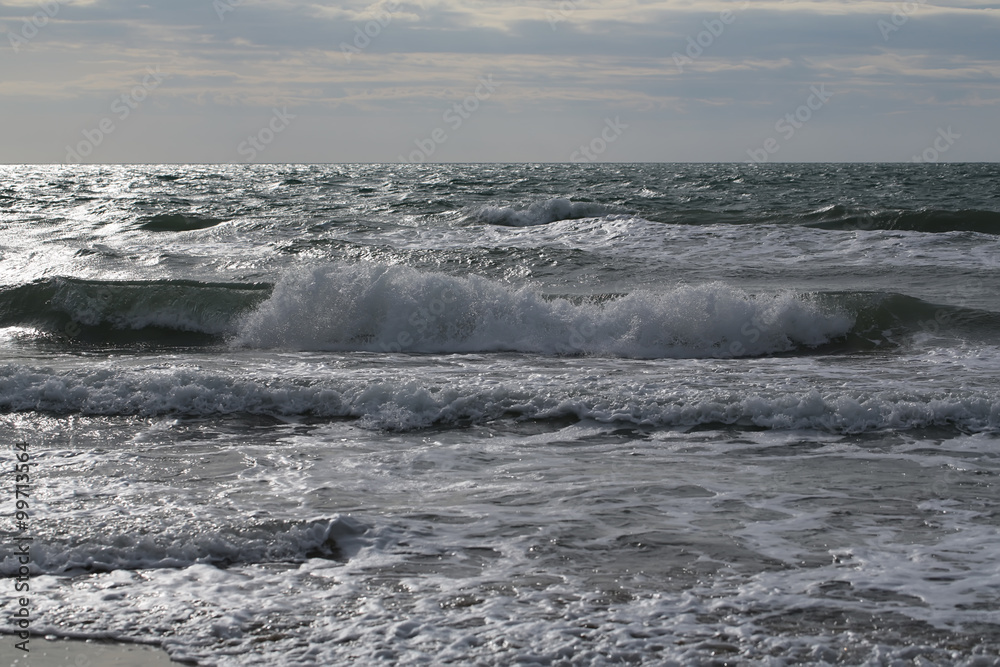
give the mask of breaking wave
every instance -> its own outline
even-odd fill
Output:
[[[900,294],[867,292],[801,293],[791,291],[753,294],[722,282],[590,297],[547,295],[531,287],[518,288],[477,276],[463,277],[380,263],[338,263],[298,267],[284,273],[275,284],[203,283],[192,281],[101,281],[55,278],[0,289],[0,327],[20,329],[18,336],[61,340],[66,344],[195,346],[206,345],[309,351],[355,351],[425,353],[517,352],[544,355],[583,355],[632,358],[719,358],[811,353],[893,346],[913,333],[952,333],[993,342],[1000,327],[1000,314],[931,303]]]
[[[278,417],[307,417],[320,420],[353,419],[363,428],[395,430],[488,423],[497,419],[534,420],[589,420],[635,427],[690,427],[726,425],[770,429],[813,429],[836,433],[856,433],[890,428],[903,430],[946,425],[968,431],[1000,429],[1000,398],[992,391],[968,389],[854,389],[848,386],[823,392],[792,387],[741,385],[730,388],[693,387],[662,380],[625,381],[593,375],[572,381],[535,375],[522,378],[452,375],[421,383],[409,377],[343,373],[330,377],[288,380],[275,376],[181,368],[104,369],[61,371],[12,364],[0,367],[0,411],[43,411],[60,414],[208,417],[255,415]]]
[[[755,296],[723,284],[683,287],[664,292],[639,291],[617,299],[574,302],[564,298],[548,298],[529,288],[516,289],[475,276],[465,278],[418,271],[407,267],[370,264],[341,264],[288,273],[277,283],[271,296],[240,322],[235,343],[249,347],[305,350],[454,353],[511,351],[544,354],[581,354],[638,358],[748,356],[786,352],[827,343],[850,332],[854,319],[807,296],[788,293]]]
[[[476,209],[465,218],[470,222],[515,227],[524,227],[548,224],[557,221],[626,214],[630,213],[622,208],[589,202],[573,202],[565,198],[553,198],[548,200],[536,202],[526,207],[484,206]]]

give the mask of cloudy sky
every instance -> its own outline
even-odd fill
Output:
[[[1000,2],[892,2],[863,0],[694,2],[689,0],[448,0],[316,2],[305,0],[5,0],[0,9],[0,162],[251,162],[546,161],[995,161],[1000,160]]]

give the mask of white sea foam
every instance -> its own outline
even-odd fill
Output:
[[[381,264],[336,264],[289,271],[279,280],[270,298],[240,322],[235,343],[249,347],[306,350],[448,353],[511,351],[546,354],[578,354],[640,358],[736,357],[777,353],[823,344],[848,333],[854,319],[841,312],[829,312],[806,296],[789,292],[756,296],[722,283],[679,287],[665,292],[639,291],[606,303],[572,303],[564,298],[548,299],[531,288],[513,288],[475,276],[458,277]]]
[[[289,512],[315,501],[331,502],[328,486],[349,473],[368,485],[365,510],[374,519],[364,536],[348,535],[359,546],[348,561],[323,558],[294,562],[238,561],[223,569],[200,560],[185,566],[103,572],[84,577],[34,576],[37,630],[64,635],[70,627],[117,638],[161,641],[174,658],[221,665],[270,664],[306,665],[385,661],[401,663],[635,665],[709,664],[721,655],[738,664],[924,664],[989,665],[997,643],[993,611],[1000,581],[995,555],[999,537],[988,516],[994,504],[973,489],[977,475],[970,471],[935,489],[930,483],[953,448],[995,471],[995,437],[964,437],[923,448],[923,468],[908,466],[886,439],[876,452],[850,438],[813,437],[809,434],[749,433],[735,439],[672,433],[620,447],[611,428],[573,427],[536,436],[501,435],[472,443],[455,433],[450,446],[418,436],[403,439],[422,454],[417,467],[375,446],[363,466],[345,471],[344,451],[329,444],[346,433],[342,424],[282,442],[312,465],[301,473],[309,482],[310,493],[285,497]],[[245,479],[208,503],[238,514],[254,508],[256,479]],[[401,509],[383,483],[402,477],[414,490]],[[187,525],[188,540],[198,546],[227,536],[194,534]],[[275,531],[275,543],[287,542],[287,531]],[[174,488],[173,497],[187,498],[188,489]]]
[[[160,415],[211,416],[246,414],[358,419],[365,428],[405,430],[440,424],[485,423],[503,417],[526,419],[575,419],[654,427],[690,427],[708,424],[730,424],[782,430],[807,428],[836,433],[852,433],[891,428],[906,430],[947,424],[974,431],[1000,429],[1000,397],[989,388],[960,390],[944,387],[916,391],[899,388],[869,389],[848,386],[818,390],[769,378],[720,379],[721,387],[694,387],[679,379],[618,379],[553,372],[551,376],[532,373],[519,377],[492,377],[488,374],[446,372],[419,380],[400,374],[336,372],[331,376],[294,380],[260,374],[236,374],[187,368],[96,369],[63,371],[8,365],[0,367],[0,409],[17,411],[34,410],[95,415]],[[760,380],[772,386],[757,386]]]
[[[996,168],[782,167],[777,171],[707,166],[257,166],[245,168],[11,168],[5,192],[4,322],[11,324],[0,361],[0,442],[30,441],[31,633],[162,643],[173,658],[203,665],[475,664],[604,665],[996,665],[1000,646],[996,479],[1000,478],[1000,352],[996,339],[998,234],[867,229],[816,229],[796,224],[818,201],[848,201],[858,182],[887,182],[886,196],[856,206],[953,209],[939,220],[965,230],[985,224],[964,213],[991,209]],[[233,221],[198,232],[139,230],[136,218],[174,212]],[[0,596],[0,633],[17,632],[15,596]],[[596,202],[538,201],[556,190],[591,197]],[[304,266],[315,262],[383,260],[423,271],[369,264]],[[891,344],[850,352],[861,337]],[[348,512],[366,531],[345,531]],[[637,201],[637,217],[614,207]]]

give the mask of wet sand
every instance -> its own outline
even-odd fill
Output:
[[[4,634],[0,639],[0,665],[14,667],[163,667],[184,664],[170,660],[166,652],[155,646],[114,642],[71,640],[46,640],[40,637],[31,637],[28,646],[30,651],[26,653],[16,648],[14,638]]]

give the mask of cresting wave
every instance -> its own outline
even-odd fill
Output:
[[[611,215],[620,215],[632,213],[621,208],[592,202],[573,202],[565,198],[554,198],[533,203],[526,207],[484,206],[476,209],[466,216],[466,220],[477,223],[516,227],[537,226],[559,221]]]
[[[273,521],[237,526],[206,525],[187,534],[155,533],[147,529],[107,535],[103,543],[96,544],[91,540],[78,544],[63,541],[60,537],[39,540],[31,549],[32,561],[30,566],[33,574],[57,574],[138,569],[181,568],[196,564],[210,564],[220,568],[237,564],[303,562],[311,557],[341,560],[351,557],[362,544],[367,527],[350,517],[340,516],[334,518],[304,522]],[[8,556],[0,563],[0,572],[5,576],[15,576],[19,567],[16,557]]]
[[[179,280],[157,281],[99,281],[64,278],[52,278],[12,287],[0,288],[0,326],[31,326],[47,333],[62,334],[88,342],[132,342],[146,338],[168,339],[184,332],[196,335],[182,337],[182,342],[192,343],[203,342],[233,333],[233,320],[267,298],[270,285],[207,283]]]
[[[897,209],[870,210],[841,205],[834,205],[801,216],[796,222],[809,227],[836,230],[893,230],[932,233],[958,232],[962,231],[996,235],[1000,233],[1000,212],[987,210],[950,210],[928,209],[909,210]]]
[[[592,375],[571,380],[536,375],[515,379],[459,374],[421,383],[406,377],[375,377],[366,372],[342,377],[292,381],[275,376],[252,377],[184,368],[109,369],[61,371],[12,364],[0,367],[0,410],[119,416],[163,416],[208,417],[252,415],[358,420],[360,428],[402,430],[489,423],[496,420],[590,420],[633,427],[669,427],[730,426],[773,429],[812,429],[835,433],[855,433],[892,428],[901,430],[946,426],[966,431],[992,431],[1000,429],[1000,397],[988,390],[929,389],[922,391],[904,389],[864,390],[847,386],[826,392],[782,386],[762,387],[755,384],[722,388],[697,388],[669,381],[625,382]]]
[[[543,225],[561,221],[588,218],[612,218],[638,215],[649,220],[698,226],[725,224],[790,224],[828,230],[893,230],[929,233],[966,232],[1000,235],[1000,211],[987,210],[905,209],[874,209],[838,204],[799,214],[784,214],[776,216],[770,211],[747,211],[740,213],[677,208],[659,210],[642,208],[640,201],[634,209],[590,202],[574,202],[564,198],[553,198],[523,206],[481,206],[464,217],[468,222],[513,227],[525,227]]]
[[[0,289],[0,327],[33,328],[42,337],[63,337],[71,345],[79,342],[96,344],[219,345],[264,349],[436,353],[520,352],[547,355],[583,355],[637,358],[723,358],[885,347],[912,333],[948,333],[993,342],[1000,327],[1000,314],[932,304],[903,295],[878,293],[751,294],[722,283],[572,299],[544,295],[529,287],[515,288],[476,276],[460,277],[392,265],[369,263],[306,266],[287,271],[275,285],[178,281],[96,281],[56,278]]]
[[[381,352],[460,353],[508,351],[543,354],[577,354],[638,358],[735,357],[779,353],[821,345],[848,334],[854,318],[833,308],[825,308],[811,297],[789,293],[755,296],[723,284],[681,287],[665,292],[638,291],[618,299],[577,303],[561,298],[550,299],[529,288],[514,289],[479,277],[455,277],[398,266],[371,264],[337,264],[288,273],[277,283],[270,298],[240,322],[234,343],[248,347],[338,351],[359,350]]]

